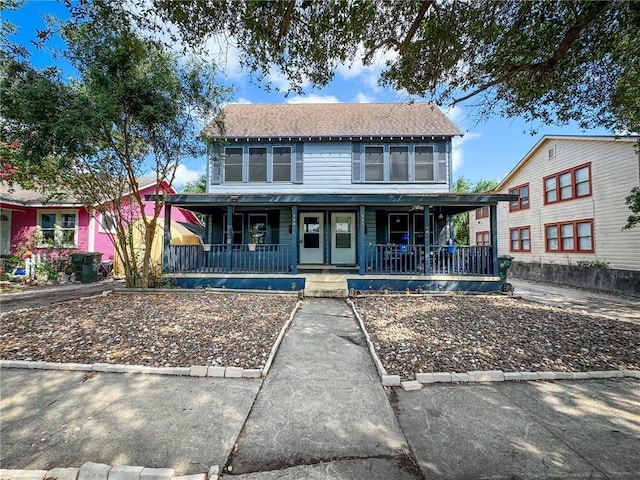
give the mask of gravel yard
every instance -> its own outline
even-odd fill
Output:
[[[282,327],[289,317],[297,301],[295,296],[224,293],[226,294],[203,293],[197,294],[117,294],[45,307],[0,314],[0,359],[85,363],[109,363],[160,366],[216,365],[249,368],[263,367]]]
[[[462,372],[479,370],[528,371],[568,371],[572,372],[629,369],[640,369],[640,325],[607,319],[573,310],[548,306],[513,297],[501,296],[391,296],[387,297],[358,297],[355,304],[362,317],[378,355],[388,373],[399,375],[404,379],[413,379],[416,372]]]

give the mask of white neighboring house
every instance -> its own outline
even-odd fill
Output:
[[[498,204],[497,213],[499,255],[512,255],[515,262],[570,265],[582,261],[607,262],[611,269],[640,271],[640,226],[626,231],[622,229],[631,213],[625,201],[632,188],[640,185],[640,157],[637,150],[638,137],[590,136],[544,136],[524,157],[496,188],[493,193],[518,193],[519,201]],[[469,228],[471,245],[483,245],[490,241],[489,209],[480,208],[470,213]]]

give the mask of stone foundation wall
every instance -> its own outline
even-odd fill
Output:
[[[585,267],[572,265],[514,262],[508,271],[508,277],[574,287],[603,292],[636,296],[640,297],[640,271]]]

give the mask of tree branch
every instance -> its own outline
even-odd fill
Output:
[[[286,11],[285,11],[277,39],[277,43],[280,43],[282,39],[287,32],[290,26],[292,18],[292,14],[295,7],[295,0],[289,0]]]
[[[584,29],[604,12],[610,6],[609,2],[601,1],[603,2],[596,1],[591,3],[577,18],[572,27],[568,30],[552,56],[543,62],[518,64],[510,67],[505,74],[493,80],[482,85],[477,89],[466,95],[453,100],[452,105],[460,103],[498,84],[504,83],[514,77],[516,74],[525,72],[532,73],[546,73],[554,69],[560,61],[567,57],[569,51]]]
[[[421,7],[408,32],[404,40],[400,43],[399,47],[399,51],[400,55],[404,54],[409,46],[420,26],[426,14],[429,9],[433,4],[433,0],[426,0],[422,2]]]

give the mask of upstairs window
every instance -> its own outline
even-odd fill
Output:
[[[389,150],[390,164],[390,182],[405,182],[409,181],[409,148],[405,146],[391,146]]]
[[[224,162],[225,174],[225,182],[243,182],[243,148],[234,148],[225,148],[225,158]]]
[[[434,154],[432,146],[416,146],[414,150],[415,174],[415,181],[434,181]]]
[[[587,164],[543,178],[545,197],[545,204],[566,201],[591,195],[591,164]]]
[[[365,181],[384,181],[384,148],[381,146],[365,146],[364,151]]]
[[[449,155],[444,151],[436,151],[435,145],[420,145],[410,144],[397,145],[389,144],[367,145],[361,146],[356,142],[352,159],[352,179],[354,183],[369,182],[403,183],[414,182],[447,183],[447,168]]]
[[[475,210],[475,218],[477,219],[488,218],[490,215],[490,210],[488,206],[484,206],[479,208]]]
[[[509,190],[509,194],[513,194],[518,195],[518,199],[510,202],[510,206],[509,211],[511,212],[530,208],[529,207],[529,184],[525,184],[511,189]]]
[[[278,147],[274,146],[272,155],[273,157],[273,182],[291,182],[291,164],[292,156],[291,147],[288,146],[284,147]]]
[[[253,147],[249,149],[249,175],[248,182],[267,182],[267,147]]]

